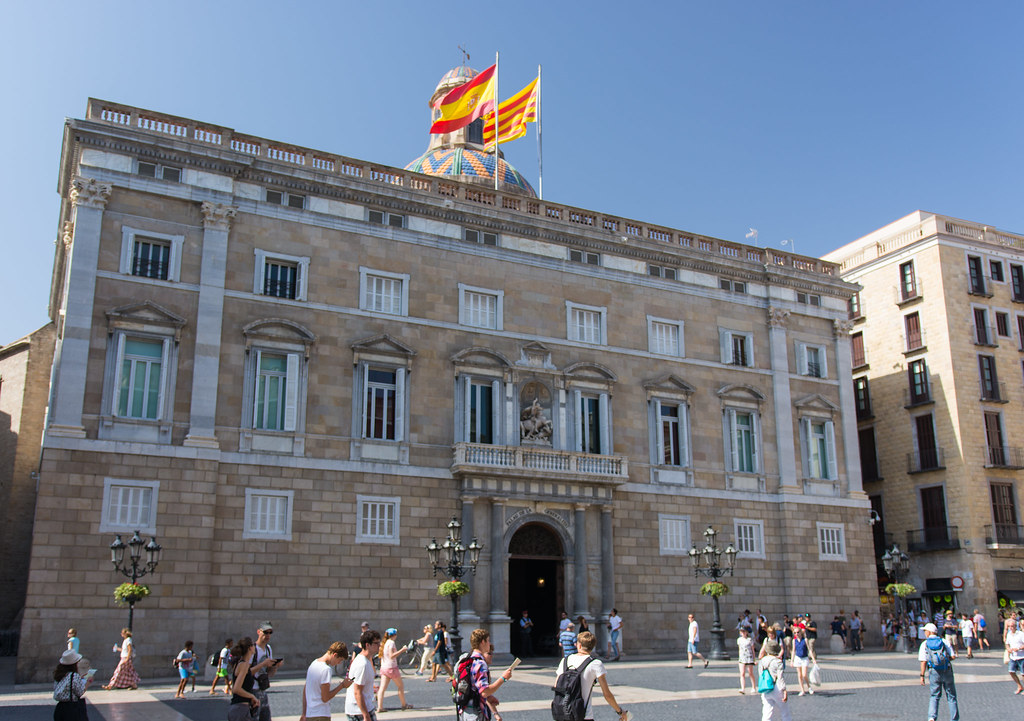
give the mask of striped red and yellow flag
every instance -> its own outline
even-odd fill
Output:
[[[503,143],[518,139],[527,133],[526,123],[536,122],[537,112],[537,87],[539,79],[538,77],[516,94],[500,104],[498,110],[498,142]],[[494,149],[495,127],[493,111],[484,116],[483,140],[486,149],[490,150]]]
[[[464,127],[480,117],[493,111],[496,95],[495,77],[497,66],[496,64],[481,72],[468,82],[453,89],[442,98],[436,107],[441,112],[429,130],[431,134],[449,133]]]

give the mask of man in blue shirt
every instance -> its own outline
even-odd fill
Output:
[[[522,657],[528,657],[533,656],[532,633],[533,623],[529,616],[528,609],[523,609],[521,617],[519,621],[520,643],[520,653]]]
[[[562,648],[563,656],[566,657],[576,652],[575,647],[577,636],[575,632],[573,623],[569,622],[564,630],[559,633],[559,642]]]

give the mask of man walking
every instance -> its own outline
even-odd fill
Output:
[[[349,721],[375,721],[374,672],[372,657],[377,654],[381,643],[380,633],[374,630],[369,630],[362,633],[359,640],[361,650],[352,663],[348,675],[350,682],[346,692],[345,712]]]
[[[698,651],[699,637],[699,626],[691,612],[688,616],[689,625],[688,626],[688,639],[687,648],[688,662],[686,668],[692,668],[693,657],[696,656],[702,660],[706,669],[708,667],[709,661]]]
[[[592,652],[596,644],[596,637],[588,631],[583,631],[577,636],[575,644],[577,652],[567,656],[560,662],[556,677],[556,686],[558,678],[569,669],[582,669],[580,687],[586,697],[586,702],[583,719],[587,721],[594,719],[591,702],[594,684],[600,684],[604,699],[612,709],[619,717],[620,721],[624,721],[627,717],[627,712],[616,700],[607,682],[606,675],[606,670],[601,660],[592,656]]]
[[[1018,628],[1017,621],[1012,617],[1006,620],[1005,641],[1005,647],[1009,655],[1009,674],[1017,686],[1016,695],[1024,694],[1024,686],[1019,675],[1024,673],[1024,630]]]
[[[352,680],[347,678],[332,690],[330,686],[332,668],[348,658],[349,654],[346,645],[341,642],[335,642],[329,648],[326,653],[312,662],[308,668],[302,702],[302,712],[298,721],[331,721],[330,702],[339,692],[352,684]]]
[[[921,673],[921,685],[925,685],[926,674],[930,687],[930,693],[928,721],[937,721],[939,698],[945,690],[951,721],[959,721],[959,715],[952,664],[952,660],[956,658],[956,652],[948,642],[939,637],[936,625],[928,622],[924,627],[926,637],[920,647],[918,657]]]
[[[805,614],[804,621],[805,633],[808,646],[811,662],[816,664],[816,655],[815,646],[817,638],[817,627],[816,622],[812,620],[810,613]]]
[[[850,620],[850,646],[852,652],[858,652],[862,650],[862,640],[863,624],[858,611],[855,609]]]
[[[460,669],[457,673],[461,674],[462,664],[469,662],[469,677],[475,691],[467,705],[457,711],[462,721],[489,721],[491,717],[492,707],[488,700],[492,698],[494,693],[510,679],[512,671],[508,668],[494,683],[489,683],[489,668],[484,656],[489,653],[493,653],[493,646],[490,641],[489,632],[483,629],[476,629],[471,633],[470,642],[472,651],[468,659],[459,662]]]
[[[272,717],[266,690],[270,685],[270,680],[277,672],[280,661],[275,661],[269,641],[273,631],[272,625],[268,620],[259,625],[251,669],[256,681],[256,685],[253,691],[259,702],[259,714],[258,721],[271,721]]]
[[[608,645],[608,655],[611,661],[618,661],[620,657],[620,645],[621,631],[623,624],[623,620],[618,614],[617,609],[613,608],[609,617],[608,624],[608,628],[610,633]]]

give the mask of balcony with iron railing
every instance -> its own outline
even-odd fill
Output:
[[[986,382],[982,381],[980,384],[980,400],[987,402],[1005,403],[1009,402],[1006,385],[1006,382]]]
[[[959,549],[960,545],[957,526],[941,526],[907,531],[907,551],[914,552]]]
[[[998,347],[997,336],[995,327],[987,324],[978,324],[972,323],[971,330],[971,339],[974,345],[989,347]]]
[[[910,304],[923,298],[923,280],[917,277],[911,286],[907,287],[902,285],[893,286],[893,291],[895,302],[899,307]]]
[[[927,349],[927,332],[923,329],[918,332],[909,334],[905,332],[902,335],[902,342],[904,349],[904,355],[909,355],[921,352]]]
[[[1024,448],[1019,447],[999,446],[987,446],[981,446],[985,467],[992,468],[1002,468],[1015,470],[1020,469],[1024,469]]]
[[[987,546],[1024,546],[1024,526],[1012,524],[992,524],[984,526]]]
[[[628,464],[626,456],[600,455],[530,446],[501,446],[461,442],[454,445],[453,472],[535,477],[541,475],[547,479],[584,480],[591,482],[604,480],[619,483],[628,480]]]
[[[907,454],[907,470],[908,474],[920,473],[944,469],[944,451],[942,446],[929,449],[915,451]]]
[[[909,387],[904,389],[904,407],[909,408],[935,403],[931,389],[931,382],[923,387]]]

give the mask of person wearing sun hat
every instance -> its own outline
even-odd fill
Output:
[[[87,719],[84,696],[93,679],[92,675],[86,678],[79,673],[78,664],[82,659],[82,655],[71,649],[67,649],[62,655],[54,672],[54,689],[53,696],[57,703],[54,713],[54,720],[59,721],[66,719]]]

